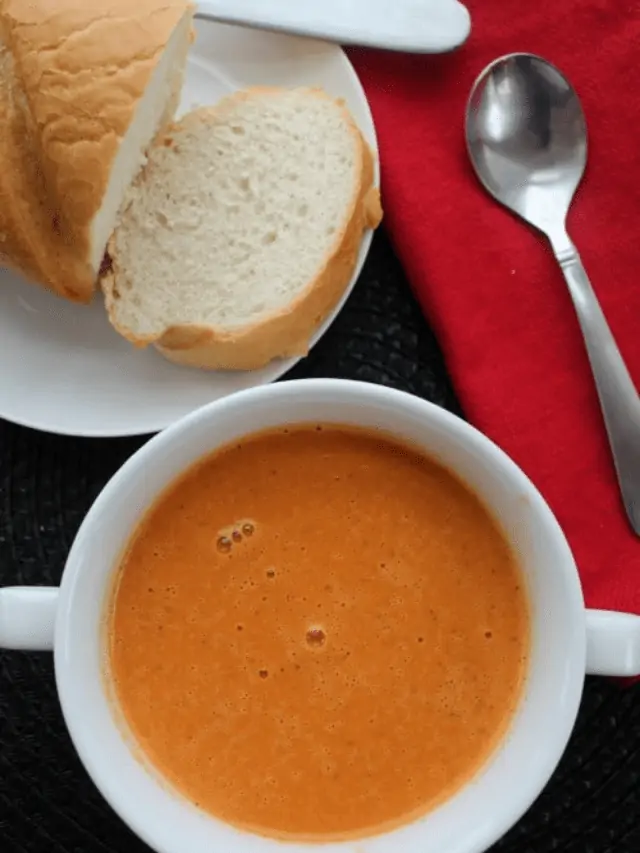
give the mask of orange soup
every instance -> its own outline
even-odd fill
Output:
[[[204,459],[171,486],[144,518],[123,557],[109,615],[109,668],[123,716],[150,762],[189,800],[222,820],[267,836],[316,840],[351,838],[382,831],[418,817],[456,791],[481,767],[504,733],[521,695],[529,643],[527,600],[517,563],[500,530],[476,496],[450,472],[414,450],[379,434],[340,427],[311,425],[255,434]]]

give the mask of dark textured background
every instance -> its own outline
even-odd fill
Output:
[[[110,811],[92,785],[74,753],[64,728],[54,688],[51,656],[0,652],[0,853],[143,853],[144,848]],[[589,679],[575,735],[553,781],[527,816],[496,848],[501,853],[640,853],[640,685],[626,690],[611,682]],[[145,439],[93,440],[63,438],[29,431],[0,421],[0,583],[58,583],[74,533],[96,495],[122,462],[141,445]],[[311,356],[294,371],[294,376],[340,376],[393,385],[457,411],[458,407],[436,343],[414,301],[384,233],[377,235],[366,269],[346,308]]]

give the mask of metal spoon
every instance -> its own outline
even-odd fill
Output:
[[[416,53],[442,53],[455,49],[467,39],[470,31],[470,18],[468,10],[457,0],[379,0],[323,0],[317,3],[306,0],[202,0],[196,4],[196,17],[244,26],[309,36],[346,45],[356,45]]]
[[[555,67],[541,58],[528,54],[513,54],[498,59],[487,67],[475,82],[468,101],[466,117],[466,140],[471,161],[482,184],[494,198],[547,236],[566,279],[583,334],[603,414],[627,516],[636,534],[640,535],[640,400],[577,252],[566,231],[566,219],[571,202],[583,175],[587,157],[587,131],[581,104],[571,85]]]

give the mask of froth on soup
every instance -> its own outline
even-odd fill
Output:
[[[465,784],[487,760],[506,730],[521,695],[529,647],[528,603],[519,567],[501,531],[479,499],[455,475],[416,450],[379,433],[332,425],[304,425],[251,435],[202,460],[170,486],[138,525],[119,567],[108,617],[108,665],[118,705],[144,755],[176,789],[200,808],[229,823],[266,836],[312,840],[354,838],[387,830],[424,814]]]

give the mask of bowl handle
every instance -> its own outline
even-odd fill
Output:
[[[587,674],[625,677],[640,676],[640,616],[627,613],[601,610],[587,610],[586,615],[587,639]]]
[[[58,587],[32,586],[15,586],[0,588],[0,648],[28,651],[49,651],[53,649],[55,621],[59,591]]]

